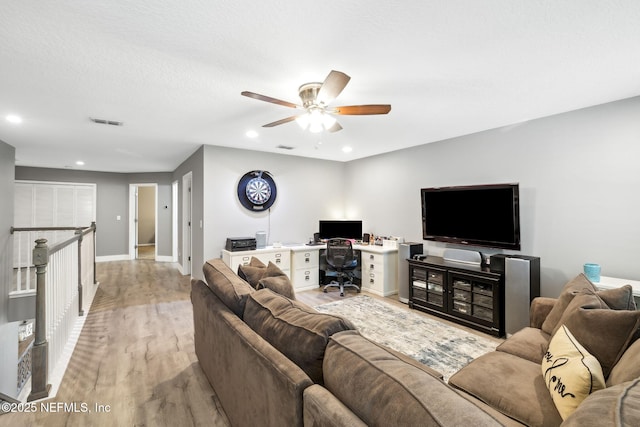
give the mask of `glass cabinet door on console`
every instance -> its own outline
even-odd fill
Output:
[[[451,295],[451,303],[449,307],[451,313],[485,325],[491,327],[498,324],[498,316],[500,312],[498,304],[500,298],[493,298],[499,294],[499,280],[486,278],[458,272],[450,272],[449,276]]]
[[[412,308],[415,305],[426,307],[437,310],[446,311],[447,303],[447,295],[445,291],[445,279],[446,271],[433,268],[427,268],[419,266],[410,265],[410,301],[409,303]]]
[[[407,260],[409,264],[409,306],[411,307],[496,336],[504,336],[505,332],[504,293],[504,275],[500,272],[491,271],[489,268],[446,261],[442,258],[429,256],[424,260]]]

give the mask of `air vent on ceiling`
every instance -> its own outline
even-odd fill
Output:
[[[277,148],[285,150],[292,150],[295,148],[291,146],[279,145],[275,148]]]
[[[90,117],[90,120],[94,122],[94,123],[107,125],[118,126],[123,126],[123,122],[110,120],[94,118]]]

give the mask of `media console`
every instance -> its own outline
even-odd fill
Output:
[[[430,256],[421,261],[415,260],[409,260],[409,307],[414,308],[499,337],[505,336],[504,285],[504,274],[500,272],[493,272],[489,268],[468,264],[446,261],[442,258]]]

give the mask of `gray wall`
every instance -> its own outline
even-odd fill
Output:
[[[192,221],[193,225],[192,236],[192,276],[202,278],[201,272],[204,261],[203,247],[204,247],[203,233],[199,225],[203,219],[203,211],[204,189],[203,185],[204,161],[204,146],[201,146],[173,172],[172,177],[173,181],[178,181],[178,191],[179,195],[178,200],[179,205],[178,212],[178,260],[181,265],[184,265],[183,259],[185,255],[185,251],[182,244],[183,240],[182,223],[182,204],[183,198],[182,187],[183,177],[190,172],[192,173]]]
[[[160,202],[158,212],[158,246],[157,250],[159,256],[171,256],[172,231],[171,226],[171,173],[154,173],[128,174],[56,169],[24,167],[15,167],[15,176],[16,180],[27,180],[61,182],[92,183],[97,184],[96,221],[97,225],[96,246],[97,257],[112,256],[121,256],[129,254],[129,184],[138,183],[158,183],[158,198]],[[117,221],[117,215],[122,218]],[[165,204],[168,208],[164,209]]]
[[[427,187],[512,182],[520,182],[522,250],[518,253],[542,257],[542,295],[557,296],[562,285],[581,271],[585,262],[601,263],[603,275],[638,280],[640,276],[640,222],[637,217],[640,210],[640,97],[625,100],[563,114],[351,162],[347,166],[347,182],[351,183],[345,194],[346,207],[364,219],[367,229],[377,234],[404,236],[406,240],[421,241],[420,188]],[[441,254],[445,244],[425,242],[428,253]],[[477,248],[487,254],[495,251]]]
[[[267,231],[269,243],[276,241],[284,243],[304,243],[316,232],[319,219],[341,218],[345,217],[342,187],[345,167],[343,163],[221,147],[205,146],[202,153],[198,152],[196,157],[198,165],[202,154],[203,171],[194,170],[194,251],[197,246],[196,235],[201,234],[203,253],[193,256],[193,276],[202,277],[201,267],[205,259],[219,258],[227,237],[244,236],[255,236],[256,231]],[[250,170],[267,170],[273,175],[278,193],[274,204],[268,212],[251,212],[242,207],[237,198],[237,185],[241,177]],[[201,173],[203,181],[203,206],[195,204],[202,190],[197,184]],[[182,176],[187,169],[180,169],[174,177]],[[197,231],[200,225],[199,219],[203,220],[201,233]]]
[[[0,141],[0,197],[2,201],[2,207],[0,211],[0,392],[15,397],[17,390],[18,327],[16,322],[9,323],[7,318],[8,308],[8,294],[12,290],[13,270],[12,266],[13,260],[13,248],[10,229],[13,225],[14,207],[14,178],[15,150],[12,146]]]

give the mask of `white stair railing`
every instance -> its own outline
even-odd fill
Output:
[[[89,228],[64,228],[56,231],[74,231],[73,237],[48,247],[46,238],[36,239],[36,245],[25,268],[19,256],[17,267],[18,271],[25,269],[28,273],[32,267],[35,271],[35,280],[26,280],[29,286],[22,285],[20,281],[16,281],[16,292],[35,292],[35,339],[32,351],[32,368],[30,401],[48,397],[50,388],[48,382],[49,374],[55,369],[63,354],[64,349],[79,318],[89,308],[97,287],[95,276],[95,236],[96,226],[94,222]],[[39,231],[35,229],[16,229],[11,232],[30,233]],[[46,229],[47,232],[55,229]]]

